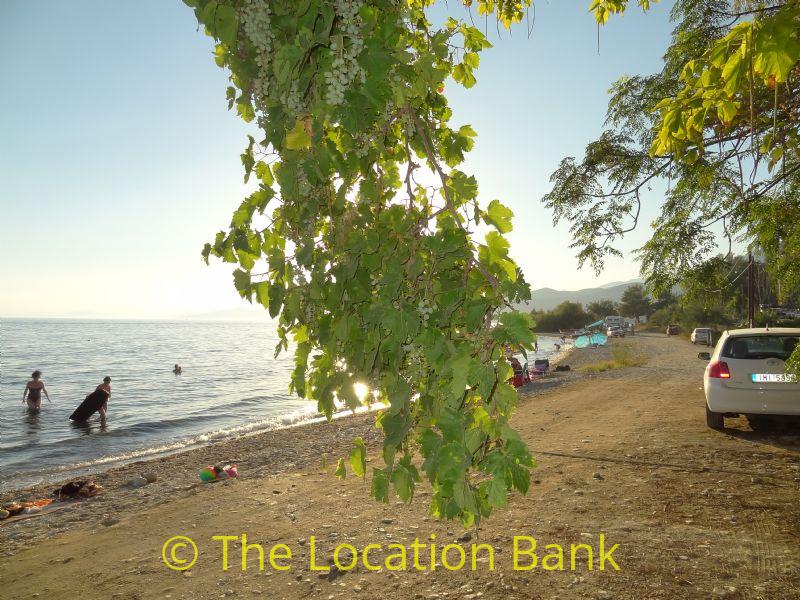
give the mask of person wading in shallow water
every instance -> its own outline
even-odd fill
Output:
[[[44,384],[41,380],[41,371],[35,370],[32,374],[32,380],[27,383],[22,398],[23,403],[27,402],[29,410],[39,412],[41,405],[41,395],[43,392],[49,403],[51,401]]]
[[[111,394],[111,378],[107,376],[103,378],[103,383],[98,385],[95,392],[104,392],[106,395],[101,405],[98,409],[101,419],[105,420],[107,411],[107,404]]]
[[[111,377],[105,377],[100,385],[90,394],[86,398],[72,414],[69,418],[73,421],[78,422],[86,422],[95,412],[99,412],[101,417],[101,421],[105,421],[107,410],[107,404],[111,394]]]

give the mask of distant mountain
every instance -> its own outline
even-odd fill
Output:
[[[527,311],[534,310],[551,310],[564,301],[578,302],[585,306],[590,302],[602,300],[620,301],[625,290],[632,285],[641,284],[642,280],[637,278],[624,282],[614,282],[597,287],[578,290],[557,290],[550,288],[543,288],[532,291],[532,301],[515,305],[516,309]]]
[[[643,284],[644,280],[640,278],[630,279],[632,280],[622,281],[616,281],[612,282],[602,285],[598,286],[598,288],[605,289],[615,287],[622,285],[628,285]]]

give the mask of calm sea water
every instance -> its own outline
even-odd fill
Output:
[[[319,417],[312,404],[288,393],[292,363],[291,352],[273,358],[278,339],[273,322],[34,320],[3,319],[0,328],[0,491],[73,476],[89,470],[97,470],[136,460],[176,452],[224,438],[292,425]],[[106,426],[102,428],[97,413],[86,426],[70,423],[68,416],[107,374],[113,379]],[[41,414],[29,415],[21,400],[24,387],[34,369],[39,369],[53,403],[43,398]],[[552,356],[554,339],[541,338],[538,357]],[[184,367],[182,376],[171,373],[175,362]]]

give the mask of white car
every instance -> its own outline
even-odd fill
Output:
[[[695,328],[692,333],[690,339],[693,344],[701,343],[710,346],[712,342],[712,330],[709,328]]]
[[[800,385],[795,376],[785,372],[785,361],[790,356],[800,340],[800,328],[755,328],[726,331],[721,336],[706,368],[704,378],[707,424],[714,429],[724,429],[724,416],[746,415],[751,424],[758,422],[760,417],[776,415],[789,415],[800,416]],[[700,353],[700,357],[709,358],[708,353]]]
[[[625,331],[622,327],[616,326],[612,326],[608,328],[606,333],[607,337],[625,337]]]

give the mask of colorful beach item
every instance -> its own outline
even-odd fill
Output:
[[[216,474],[213,467],[208,467],[201,470],[199,475],[202,482],[208,482],[216,480]]]
[[[212,467],[207,467],[201,470],[199,475],[202,482],[212,482],[220,480],[225,480],[229,478],[234,478],[238,477],[237,465],[225,465],[224,466],[216,465]]]

